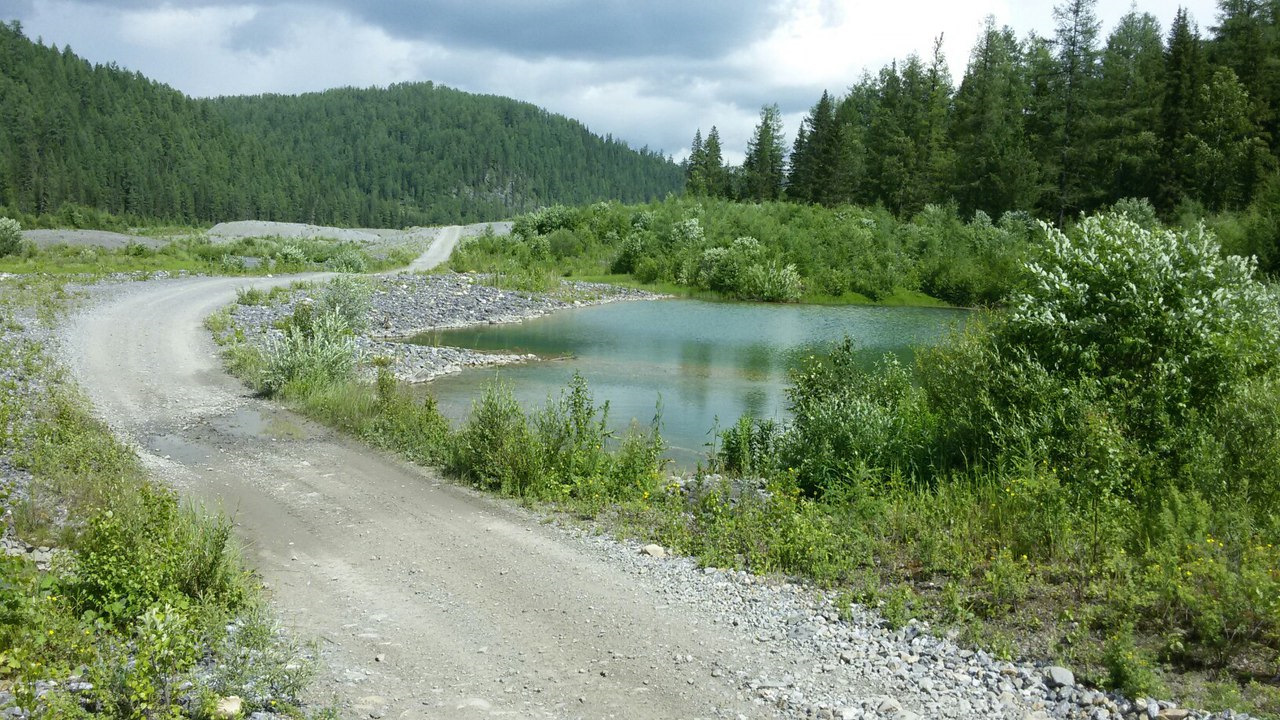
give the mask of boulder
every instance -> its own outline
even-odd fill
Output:
[[[1051,666],[1044,669],[1044,677],[1047,686],[1051,688],[1070,688],[1075,686],[1075,681],[1073,673],[1069,670],[1060,666]]]

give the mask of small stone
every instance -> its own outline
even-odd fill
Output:
[[[385,661],[386,657],[385,654],[377,654],[374,658],[375,662],[381,663]]]
[[[901,711],[901,705],[896,699],[889,697],[885,697],[877,708],[878,712],[885,714],[895,714]]]
[[[238,717],[242,714],[243,702],[239,696],[234,695],[220,698],[217,702],[212,717],[222,720],[231,720]]]
[[[640,553],[655,558],[666,558],[666,551],[661,545],[655,544],[649,544],[642,547]]]
[[[1044,676],[1046,683],[1050,688],[1075,687],[1075,681],[1073,673],[1068,669],[1058,666],[1051,666],[1044,669]]]
[[[1161,720],[1186,720],[1190,715],[1190,711],[1186,709],[1176,708],[1171,708],[1167,709],[1163,709],[1158,713],[1157,718]]]

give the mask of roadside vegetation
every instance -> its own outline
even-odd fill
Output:
[[[723,433],[707,462],[721,479],[671,480],[663,471],[660,419],[620,439],[606,437],[599,406],[580,377],[541,409],[520,408],[500,384],[476,400],[470,419],[452,429],[427,398],[416,399],[375,360],[376,382],[359,382],[350,367],[329,369],[319,360],[281,385],[266,370],[306,351],[289,342],[258,351],[228,335],[231,363],[256,387],[379,445],[444,468],[464,482],[596,519],[619,532],[665,544],[711,565],[805,577],[852,601],[878,607],[889,624],[928,619],[1003,657],[1026,655],[1062,662],[1096,685],[1137,695],[1174,694],[1180,702],[1280,716],[1280,421],[1280,306],[1251,261],[1224,254],[1213,234],[1200,228],[1171,230],[1160,225],[1146,204],[1134,203],[1119,212],[1085,218],[1067,231],[1041,226],[1036,252],[1008,265],[1004,302],[906,367],[890,356],[868,371],[847,342],[793,374],[789,395],[793,419],[782,425],[744,417]],[[583,218],[631,217],[635,210],[599,206],[569,214]],[[523,232],[516,240],[480,239],[475,245],[529,243]],[[591,247],[564,258],[592,257]],[[672,200],[657,209],[686,207]]]
[[[49,278],[20,277],[4,280],[0,294],[0,453],[7,467],[0,497],[9,512],[0,518],[0,531],[28,545],[53,549],[50,567],[37,566],[32,554],[0,555],[0,690],[25,717],[208,718],[240,701],[240,714],[263,710],[284,715],[300,715],[299,701],[312,673],[307,654],[279,631],[256,581],[240,559],[228,519],[182,502],[170,489],[150,479],[132,450],[116,441],[106,426],[91,417],[87,403],[67,381],[46,348],[23,329],[23,323],[47,323],[70,301],[60,282]]]

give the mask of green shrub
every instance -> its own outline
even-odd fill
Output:
[[[292,243],[287,243],[278,247],[272,255],[272,258],[281,264],[288,266],[301,266],[307,264],[308,257],[305,251],[297,245]]]
[[[794,374],[788,393],[793,419],[780,445],[783,466],[796,469],[802,487],[809,491],[830,490],[865,477],[868,471],[897,471],[909,476],[924,473],[928,467],[934,421],[909,373],[893,356],[887,356],[872,370],[865,370],[851,342],[847,339],[826,358],[812,360]]]
[[[560,493],[567,495],[582,481],[599,477],[607,467],[609,458],[604,445],[610,434],[607,429],[608,403],[597,407],[583,377],[575,371],[566,390],[556,399],[549,398],[544,409],[533,417],[533,428],[541,454],[540,466],[559,487]]]
[[[331,271],[349,273],[362,273],[366,271],[368,265],[365,255],[359,251],[352,248],[344,248],[325,261],[325,267]]]
[[[322,387],[345,379],[351,375],[357,360],[355,340],[344,316],[336,309],[330,312],[316,313],[305,323],[289,324],[283,338],[274,340],[266,350],[260,383],[264,392],[271,395],[287,393],[294,384],[293,392],[305,395],[308,388]]]
[[[713,459],[726,471],[744,477],[760,476],[777,470],[777,466],[782,427],[772,419],[757,420],[749,416],[742,416],[732,427],[720,433],[721,446]]]
[[[737,295],[743,298],[768,302],[795,302],[799,300],[803,291],[800,277],[794,265],[779,266],[776,262],[768,265],[752,265],[746,268],[740,280]]]
[[[369,315],[372,310],[371,298],[372,290],[369,284],[358,278],[344,277],[335,277],[323,286],[316,303],[315,312],[321,314],[335,313],[342,317],[351,332],[360,333],[369,327]]]
[[[514,222],[512,231],[514,235],[519,235],[527,240],[535,236],[547,235],[557,230],[564,229],[572,229],[576,222],[576,213],[573,209],[557,204],[534,211],[518,218]]]
[[[256,287],[246,287],[244,288],[237,288],[236,295],[236,300],[237,304],[250,306],[263,305],[268,304],[269,298],[268,292]]]
[[[0,217],[0,256],[16,254],[22,249],[23,243],[20,224],[15,220],[5,217]]]
[[[135,493],[117,496],[110,505],[94,515],[75,545],[75,566],[66,591],[80,610],[107,617],[119,624],[129,623],[159,602],[216,602],[232,610],[242,602],[244,589],[237,558],[230,542],[230,524],[223,520],[204,518],[194,510],[181,508],[173,492],[144,483]]]
[[[481,487],[500,490],[509,494],[520,495],[534,486],[542,472],[539,453],[533,452],[534,440],[525,415],[508,386],[501,383],[494,383],[487,387],[481,399],[474,402],[471,415],[457,434],[450,463],[452,472]]]
[[[1155,671],[1153,660],[1147,653],[1136,646],[1133,635],[1134,629],[1130,626],[1123,626],[1114,632],[1106,641],[1102,659],[1107,672],[1105,683],[1107,687],[1123,692],[1131,697],[1145,697],[1155,693],[1163,694],[1166,690]]]

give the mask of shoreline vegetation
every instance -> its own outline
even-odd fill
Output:
[[[880,209],[827,208],[780,202],[745,204],[709,198],[670,198],[645,205],[598,204],[576,208],[553,206],[515,219],[510,236],[479,236],[460,245],[447,267],[458,272],[485,272],[504,278],[511,288],[538,291],[552,286],[559,277],[620,280],[623,284],[683,296],[761,301],[836,304],[937,305],[974,306],[996,304],[1009,289],[1014,271],[1039,230],[1030,215],[1009,212],[996,222],[980,213],[969,223],[961,221],[952,208],[931,207],[905,222]]]
[[[0,494],[7,512],[0,520],[5,553],[0,554],[0,707],[20,708],[20,717],[213,717],[233,706],[238,713],[264,712],[269,717],[302,716],[301,698],[313,673],[310,649],[296,644],[279,627],[259,584],[241,560],[228,519],[187,502],[148,474],[132,450],[115,439],[66,377],[51,343],[53,324],[76,300],[56,277],[23,276],[0,281],[0,418]]]
[[[1006,300],[967,330],[920,354],[913,369],[888,358],[874,371],[859,370],[846,343],[794,374],[789,394],[794,420],[783,425],[743,418],[721,433],[703,474],[675,479],[664,471],[660,416],[614,439],[605,430],[606,403],[598,403],[581,377],[540,408],[521,408],[501,383],[486,390],[467,420],[452,428],[428,397],[420,400],[398,384],[384,359],[372,358],[373,384],[353,378],[352,328],[363,322],[353,303],[318,305],[281,323],[288,339],[263,350],[233,341],[226,346],[228,367],[257,390],[370,443],[442,469],[463,482],[692,555],[705,565],[800,577],[839,592],[844,602],[874,606],[890,625],[923,618],[1000,657],[1032,657],[1067,665],[1090,684],[1136,697],[1173,694],[1181,705],[1242,710],[1267,718],[1280,714],[1280,572],[1279,463],[1280,323],[1274,293],[1257,279],[1252,263],[1226,254],[1203,228],[1166,230],[1142,202],[1082,220],[1064,232],[1048,226],[1007,274]],[[512,239],[479,238],[463,245],[455,269],[483,259],[497,263],[529,252],[524,218]],[[596,206],[572,215],[581,219],[629,215]],[[572,277],[577,250],[555,275]]]

